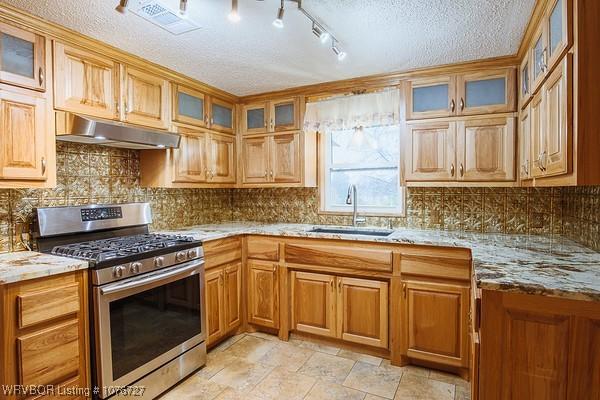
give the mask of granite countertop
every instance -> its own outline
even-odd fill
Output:
[[[32,251],[19,252],[0,254],[0,284],[5,284],[48,276],[89,268],[86,261],[40,253]]]
[[[213,240],[243,234],[339,239],[388,243],[458,247],[471,249],[476,281],[480,288],[568,298],[577,300],[600,301],[600,253],[594,251],[566,238],[523,235],[484,234],[428,230],[398,229],[386,237],[315,233],[307,232],[315,225],[296,224],[228,223],[198,226],[168,232],[191,236],[202,241]]]

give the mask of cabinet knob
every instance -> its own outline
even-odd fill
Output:
[[[42,86],[43,86],[44,82],[44,71],[43,67],[39,67],[38,76],[39,85]]]
[[[274,174],[272,169],[270,172],[270,177],[273,178]]]
[[[42,156],[41,161],[41,171],[42,175],[45,175],[47,166],[47,162],[44,156],[43,158]]]
[[[402,285],[402,290],[404,299],[408,298],[407,297],[407,285],[408,284],[404,283]]]
[[[264,173],[264,178],[267,178],[268,174],[268,172],[266,169]]]
[[[273,272],[276,272],[277,268],[277,264],[274,264],[273,267]]]
[[[464,100],[462,97],[460,100],[459,108],[460,106],[460,111],[463,111],[465,106]]]
[[[459,169],[460,173],[460,176],[463,177],[464,175],[464,168],[463,163],[460,163]]]
[[[454,177],[455,173],[455,167],[454,163],[452,163],[450,169],[451,176]]]
[[[341,292],[341,289],[342,283],[341,279],[338,279],[338,292],[342,293]]]

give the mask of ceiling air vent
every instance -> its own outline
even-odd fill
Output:
[[[155,0],[148,1],[140,1],[135,6],[130,7],[130,11],[137,15],[175,35],[178,35],[195,30],[200,28],[200,26],[190,19],[182,16],[179,12],[175,11]]]

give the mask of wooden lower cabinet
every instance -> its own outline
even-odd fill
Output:
[[[293,271],[291,280],[292,316],[292,329],[297,331],[340,339],[351,342],[382,348],[388,348],[388,283],[379,281],[344,277],[338,277],[330,275]]]
[[[462,368],[467,368],[469,359],[468,324],[469,297],[469,285],[463,285],[410,280],[402,282],[403,310],[402,326],[405,331],[403,354],[411,358]]]
[[[600,399],[600,310],[597,303],[521,294],[483,290],[482,299],[480,373],[479,398],[487,400],[502,399],[530,399],[543,400]]]
[[[3,321],[1,338],[0,365],[0,383],[10,385],[47,385],[73,387],[88,387],[89,371],[87,270],[70,273],[10,284],[0,286]],[[0,393],[1,399],[14,399],[17,397]]]
[[[248,318],[248,322],[257,325],[269,328],[279,328],[279,291],[278,264],[274,262],[270,262],[254,260],[247,260],[248,294],[247,298]]]
[[[211,269],[206,272],[205,279],[206,312],[207,338],[207,345],[211,345],[227,334],[238,328],[241,323],[241,262],[236,262]]]

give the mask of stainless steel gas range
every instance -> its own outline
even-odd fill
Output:
[[[97,398],[121,397],[154,398],[206,363],[204,313],[204,261],[201,243],[189,237],[149,233],[148,225],[152,222],[150,206],[146,202],[129,204],[42,208],[36,209],[36,243],[40,251],[89,261],[90,301],[90,318],[93,388]]]

